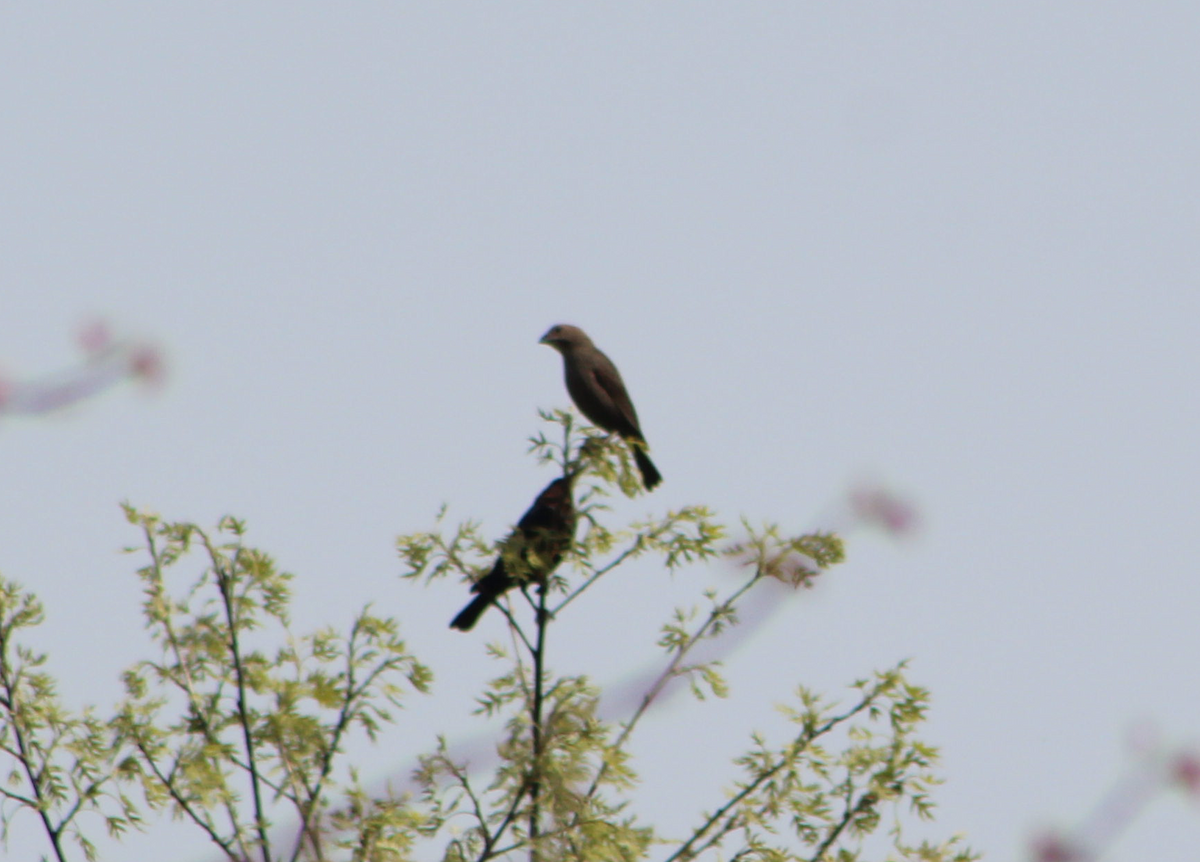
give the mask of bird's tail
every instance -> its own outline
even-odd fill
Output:
[[[631,441],[632,454],[643,479],[643,484],[648,491],[661,483],[662,477],[658,470],[645,452],[642,446],[635,441]]]
[[[469,631],[473,628],[481,616],[495,599],[497,595],[489,593],[479,595],[464,608],[454,619],[450,624],[450,627],[464,632]]]

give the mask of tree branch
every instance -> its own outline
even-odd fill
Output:
[[[236,549],[228,571],[223,570],[219,557],[209,544],[209,550],[223,601],[229,633],[228,645],[233,660],[237,686],[237,716],[243,735],[254,805],[256,830],[258,834],[263,862],[270,862],[270,847],[261,792],[261,785],[256,759],[256,745],[251,724],[246,693],[246,673],[240,652],[240,641],[237,628],[237,615],[232,587],[233,578],[242,552],[240,546]]]

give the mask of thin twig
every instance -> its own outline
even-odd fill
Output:
[[[538,862],[539,856],[538,838],[539,834],[541,775],[543,748],[543,733],[542,723],[545,641],[549,619],[545,608],[548,591],[548,586],[543,586],[540,592],[537,614],[537,645],[533,656],[534,670],[534,686],[531,721],[531,734],[532,744],[531,759],[529,833],[530,839],[530,862]]]
[[[839,822],[833,826],[825,839],[818,847],[816,851],[810,858],[811,862],[819,862],[845,829],[852,821],[855,816],[875,803],[876,797],[871,792],[863,794],[858,803],[853,805],[847,804],[843,816]]]
[[[690,859],[707,849],[736,826],[736,814],[732,815],[715,835],[699,847],[694,847],[715,824],[724,819],[750,794],[788,765],[789,759],[785,757],[770,769],[761,773],[726,803],[707,818],[691,837],[663,862]],[[878,684],[856,705],[845,713],[835,716],[818,726],[807,729],[796,738],[792,745],[797,752],[806,749],[813,740],[823,735],[837,725],[860,713],[872,703],[880,690]]]
[[[489,836],[485,828],[484,837],[485,845],[483,851],[479,857],[480,862],[491,857],[492,849],[515,819],[516,813],[528,789],[528,782],[525,782],[517,791],[507,812],[497,828],[495,833]]]
[[[347,643],[346,662],[346,689],[338,720],[329,745],[322,754],[322,765],[317,781],[310,786],[302,773],[299,778],[305,794],[304,801],[297,800],[301,819],[300,833],[297,837],[291,858],[294,862],[298,859],[306,836],[318,860],[323,858],[322,847],[312,821],[325,782],[332,768],[332,759],[337,750],[342,732],[349,720],[351,704],[356,696],[354,674],[356,651],[356,641],[361,622],[356,620]],[[293,770],[289,767],[288,773],[293,775]]]
[[[34,809],[37,807],[37,803],[32,799],[0,787],[0,795],[21,805]]]
[[[235,862],[239,859],[238,854],[234,852],[231,842],[226,841],[219,836],[209,821],[201,817],[179,790],[174,780],[173,769],[171,775],[164,775],[158,765],[140,737],[135,737],[134,742],[150,769],[161,784],[184,813],[207,833],[212,841],[225,852],[227,857]]]
[[[0,685],[8,694],[6,707],[12,718],[8,723],[19,753],[19,760],[31,785],[36,802],[32,806],[37,812],[57,857],[61,862],[65,859],[61,843],[61,826],[55,827],[49,816],[49,805],[43,791],[41,774],[33,768],[29,743],[25,736],[16,707],[17,699],[16,680],[11,676],[8,661],[8,637],[12,628],[4,627],[0,632]]]
[[[261,786],[256,760],[256,750],[246,694],[246,672],[242,663],[235,608],[235,598],[232,593],[232,583],[242,552],[240,547],[236,548],[233,559],[229,564],[228,573],[222,569],[218,556],[210,544],[209,548],[226,612],[226,620],[229,627],[229,646],[234,664],[238,693],[237,698],[237,715],[243,734],[255,811],[255,824],[258,834],[263,862],[270,862],[270,848],[262,799]]]
[[[640,551],[643,547],[647,538],[655,538],[663,531],[657,531],[651,534],[638,535],[632,545],[603,567],[597,569],[574,590],[570,593],[551,611],[551,615],[556,615],[596,581],[606,573],[620,565],[627,559]]]
[[[535,648],[526,635],[508,605],[507,597],[502,597],[495,602],[495,606],[504,614],[510,624],[510,629],[515,632],[531,654],[535,652]]]
[[[479,822],[487,842],[486,816],[484,812],[482,803],[470,785],[469,778],[465,770],[460,770],[450,757],[443,757],[442,760],[450,774],[456,779],[471,803],[474,815]]]
[[[718,606],[714,607],[704,622],[678,650],[667,666],[643,697],[641,702],[614,742],[613,747],[618,750],[625,743],[637,724],[667,684],[676,674],[683,660],[693,647],[703,639],[711,627],[732,607],[734,603],[765,575],[760,567],[750,579]],[[599,768],[586,794],[588,798],[594,796],[607,772],[610,763],[606,760]]]

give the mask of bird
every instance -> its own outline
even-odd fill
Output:
[[[551,327],[539,341],[560,352],[563,358],[566,388],[576,406],[588,420],[603,430],[618,433],[629,445],[646,489],[651,490],[662,481],[662,476],[646,453],[648,446],[641,430],[636,412],[619,372],[612,362],[579,327],[567,324],[558,324]]]
[[[543,584],[560,562],[573,541],[577,518],[572,497],[572,484],[577,471],[571,471],[546,486],[521,518],[513,532],[505,539],[491,571],[473,585],[471,592],[478,595],[450,622],[450,627],[464,632],[472,629],[480,617],[501,595],[514,586],[522,586],[530,582]]]

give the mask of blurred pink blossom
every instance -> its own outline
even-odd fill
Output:
[[[1134,759],[1126,774],[1107,790],[1101,800],[1072,834],[1047,833],[1037,837],[1031,843],[1031,856],[1037,862],[1085,862],[1101,855],[1155,798],[1168,788],[1178,787],[1191,796],[1200,798],[1200,752],[1184,748],[1168,755],[1157,728],[1151,722],[1141,722],[1130,729],[1128,736]]]
[[[879,486],[860,486],[849,493],[850,506],[855,517],[867,525],[878,526],[896,536],[908,534],[915,530],[917,523],[917,510],[911,503],[902,499],[889,489]]]
[[[1080,862],[1088,857],[1083,852],[1074,846],[1063,836],[1057,833],[1047,832],[1033,840],[1031,849],[1033,858],[1037,862]]]
[[[133,376],[151,385],[158,385],[162,383],[165,377],[165,363],[161,351],[155,346],[147,344],[143,344],[133,347],[130,351],[130,368]]]
[[[95,355],[101,353],[112,345],[112,334],[106,321],[100,320],[93,320],[83,326],[77,336],[78,343],[88,355]]]
[[[1190,795],[1200,798],[1200,753],[1193,751],[1183,751],[1176,756],[1171,765],[1171,776],[1174,783],[1181,787]]]
[[[77,342],[85,353],[85,361],[57,373],[33,380],[0,379],[0,414],[40,415],[68,407],[111,388],[125,379],[137,379],[149,384],[160,384],[165,376],[165,366],[161,352],[156,346],[146,342],[114,339],[107,323],[97,320],[82,326],[77,335]]]

